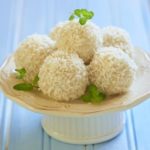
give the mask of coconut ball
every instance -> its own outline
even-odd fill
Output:
[[[71,101],[76,99],[83,95],[85,91],[88,84],[88,76],[87,72],[86,67],[83,62],[83,60],[79,58],[77,54],[68,54],[67,52],[61,51],[56,51],[46,58],[43,64],[40,69],[39,76],[39,87],[42,92],[46,95],[47,95],[51,98],[57,101]]]
[[[53,51],[54,47],[55,44],[53,40],[51,40],[48,36],[44,35],[41,35],[35,34],[26,38],[20,45],[17,49],[14,55],[16,67],[17,69],[24,68],[26,69],[26,73],[25,80],[29,82],[32,82],[35,76],[39,73],[39,69],[45,58]]]
[[[89,21],[85,25],[81,25],[77,20],[72,20],[74,21],[67,21],[63,23],[58,24],[52,31],[50,35],[52,39],[56,40],[56,47],[59,49],[61,49],[68,52],[76,52],[79,56],[79,57],[83,59],[86,64],[88,64],[91,60],[94,54],[95,50],[101,46],[102,44],[102,38],[98,38],[101,33],[99,27],[97,26],[93,23]]]
[[[136,65],[132,59],[125,53],[118,48],[110,47],[106,47],[101,50],[99,50],[96,52],[92,61],[88,67],[88,70],[90,81],[97,86],[100,91],[102,91],[108,95],[111,95],[123,93],[127,91],[131,85],[135,77],[135,73],[137,68]]]
[[[124,30],[120,28],[111,26],[109,26],[102,29],[103,42],[103,46],[106,47],[112,46],[115,47],[119,48],[129,55],[131,58],[133,54],[133,46],[132,46],[129,34]]]
[[[57,41],[59,37],[60,33],[63,29],[64,26],[70,22],[68,21],[63,21],[65,22],[60,22],[54,27],[52,29],[50,33],[50,37],[54,40]]]

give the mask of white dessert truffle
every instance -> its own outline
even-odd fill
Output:
[[[89,21],[85,25],[81,25],[77,20],[72,20],[74,21],[67,21],[63,23],[58,24],[52,31],[50,35],[52,39],[56,40],[56,47],[65,51],[72,52],[76,52],[79,56],[79,57],[83,59],[86,64],[88,64],[92,58],[96,49],[100,47],[102,44],[102,38],[99,38],[101,33],[100,30],[100,28],[93,23]]]
[[[131,43],[129,34],[124,30],[120,28],[111,26],[109,26],[102,29],[103,42],[103,46],[105,47],[109,47],[110,46],[119,48],[129,55],[131,58],[133,54],[133,47]]]
[[[136,70],[137,69],[136,65],[132,59],[126,54],[118,48],[108,47],[106,47],[101,50],[97,51],[95,55],[88,68],[88,70],[90,81],[98,87],[98,89],[109,95],[119,94],[128,91],[128,90],[132,83],[134,79]]]
[[[67,52],[61,51],[56,51],[46,58],[43,64],[40,69],[39,76],[39,86],[41,91],[46,95],[47,95],[54,100],[59,101],[71,101],[76,99],[83,95],[85,91],[88,84],[88,76],[87,72],[86,67],[83,62],[78,56],[77,54],[68,54]]]
[[[23,41],[17,49],[14,55],[16,66],[17,69],[24,68],[25,68],[27,73],[26,72],[25,80],[29,82],[33,81],[34,77],[39,73],[39,69],[45,58],[53,51],[54,45],[55,44],[48,36],[44,35],[41,35],[35,34],[28,37]]]

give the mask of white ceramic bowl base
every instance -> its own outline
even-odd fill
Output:
[[[111,139],[119,134],[122,130],[124,126],[125,122],[125,117],[124,112],[116,112],[114,113],[108,113],[103,115],[88,117],[72,117],[52,116],[44,116],[42,120],[42,125],[46,133],[56,139],[67,143],[76,144],[91,144],[103,142],[108,140]]]

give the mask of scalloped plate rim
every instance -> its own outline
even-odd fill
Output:
[[[69,111],[69,112],[65,110],[66,111],[60,110],[61,111],[55,110],[44,110],[30,106],[24,102],[15,97],[12,96],[7,93],[7,91],[5,91],[1,85],[0,83],[0,90],[2,90],[2,91],[6,96],[7,97],[13,101],[30,110],[34,112],[40,113],[41,115],[41,113],[47,115],[65,116],[77,117],[88,116],[86,117],[91,116],[95,115],[93,116],[95,116],[104,114],[114,112],[123,111],[131,108],[141,103],[150,97],[150,91],[149,91],[146,93],[145,93],[141,96],[135,99],[137,100],[133,101],[135,102],[129,103],[120,107],[112,108],[108,110],[106,110],[108,109],[99,111],[91,112],[74,112]],[[9,58],[7,58],[4,62],[0,68],[0,74],[2,69],[5,65],[6,65]],[[145,53],[149,55],[150,55],[150,54],[149,54],[145,52],[143,52],[143,54]]]

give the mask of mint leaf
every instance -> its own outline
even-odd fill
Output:
[[[75,15],[79,17],[81,16],[81,10],[80,9],[76,9],[74,12]]]
[[[92,93],[97,91],[97,87],[93,84],[90,84],[88,87],[88,91]]]
[[[23,79],[25,77],[26,73],[26,72],[25,68],[20,68],[22,69],[16,69],[14,70],[18,73],[17,74],[16,78],[19,79]]]
[[[76,17],[72,14],[69,18],[70,21],[74,19]]]
[[[84,17],[86,17],[88,13],[89,12],[85,9],[81,9],[81,12]]]
[[[101,92],[100,91],[99,96],[100,100],[104,100],[106,98],[106,94],[105,94]]]
[[[32,83],[33,86],[38,87],[38,83],[39,79],[38,75],[36,75]]]
[[[95,85],[91,84],[87,87],[87,89],[84,95],[80,97],[82,98],[81,99],[85,102],[92,102],[94,104],[100,103],[102,101],[106,98],[106,95],[98,90],[98,89]]]
[[[93,19],[91,18],[95,15],[94,14],[91,10],[90,13],[89,11],[86,17],[89,19]]]
[[[99,103],[105,99],[106,97],[107,96],[103,93],[99,93],[98,95],[94,95],[91,100],[92,103],[95,104]]]
[[[29,83],[20,83],[18,84],[17,84],[13,87],[15,90],[22,91],[29,91],[33,90],[33,85]]]
[[[84,94],[86,95],[81,96],[81,99],[85,102],[90,102],[91,100],[91,94],[89,93]]]
[[[86,24],[87,20],[87,18],[85,17],[83,17],[79,19],[79,23],[82,25]]]

